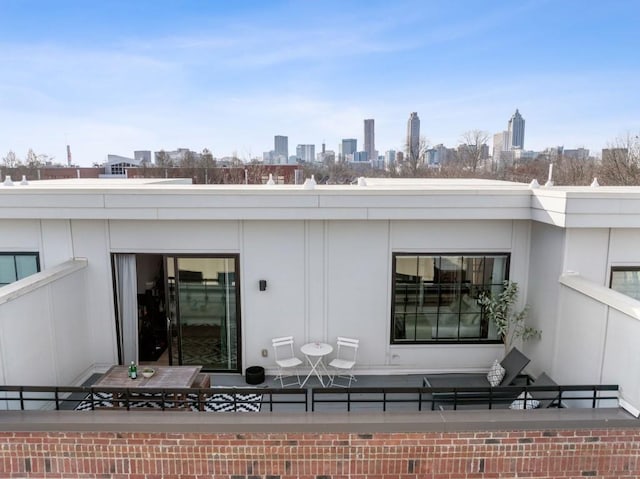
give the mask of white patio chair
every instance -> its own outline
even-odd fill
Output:
[[[335,373],[331,378],[331,386],[350,387],[352,381],[358,381],[351,372],[356,363],[359,344],[359,340],[345,337],[337,337],[337,356],[329,363],[329,367],[333,369]],[[348,379],[348,384],[344,385],[334,383],[336,378]]]
[[[282,387],[296,385],[300,386],[301,384],[298,370],[296,368],[303,364],[302,360],[301,360],[295,356],[293,347],[294,343],[293,336],[273,338],[272,342],[275,358],[275,362],[278,367],[278,373],[275,379],[280,381]],[[284,378],[293,378],[294,376],[297,378],[297,382],[284,383]],[[294,369],[295,373],[290,374],[286,374],[286,370],[290,370]]]

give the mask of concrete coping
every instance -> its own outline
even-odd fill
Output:
[[[639,421],[621,408],[601,408],[597,409],[493,410],[442,411],[367,413],[328,412],[324,413],[233,413],[142,411],[0,411],[0,431],[7,431],[112,432],[183,433],[238,433],[249,432],[260,433],[303,432],[316,433],[329,432],[366,433],[492,431],[503,430],[543,430],[590,429],[638,427]]]

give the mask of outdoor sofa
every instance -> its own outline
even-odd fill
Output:
[[[512,388],[504,388],[510,386],[527,385],[526,377],[519,377],[524,369],[531,360],[515,347],[499,362],[506,372],[498,385],[492,387],[487,377],[487,373],[460,373],[430,374],[423,377],[423,387],[442,389],[433,392],[434,405],[441,403],[485,403],[496,400],[503,403],[518,396],[519,391]]]

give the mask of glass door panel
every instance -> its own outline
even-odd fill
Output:
[[[239,354],[238,301],[236,276],[237,264],[237,256],[225,257],[167,257],[167,270],[169,296],[168,300],[171,323],[172,334],[171,363],[179,365],[202,365],[205,370],[237,371],[239,367]]]

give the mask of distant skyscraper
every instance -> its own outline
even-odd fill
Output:
[[[410,115],[407,126],[407,133],[406,150],[408,159],[417,159],[420,154],[420,121],[417,112],[412,112]]]
[[[365,162],[369,161],[368,153],[365,151],[357,151],[353,153],[353,162]]]
[[[342,160],[347,160],[347,156],[351,155],[351,160],[353,155],[357,150],[357,139],[343,139],[340,148],[340,156]]]
[[[296,146],[296,157],[300,160],[304,162],[311,162],[315,161],[315,145],[311,144],[301,144]]]
[[[508,147],[507,142],[508,132],[505,131],[494,134],[493,139],[493,157],[494,161],[500,161],[500,156],[503,151],[507,151]]]
[[[524,145],[525,121],[516,108],[516,111],[510,119],[508,123],[508,150],[519,149],[523,149]]]
[[[375,138],[374,123],[374,119],[364,119],[364,149],[367,153],[368,159],[373,159],[377,158],[377,154],[375,150]]]
[[[387,168],[391,168],[395,165],[396,157],[396,151],[394,150],[389,150],[385,152],[385,167]]]
[[[276,135],[274,138],[274,151],[276,157],[281,157],[281,161],[283,158],[285,163],[289,157],[288,150],[288,137],[284,136]]]

